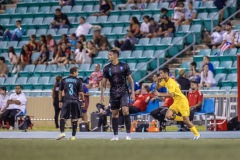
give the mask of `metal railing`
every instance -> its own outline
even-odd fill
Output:
[[[172,57],[167,61],[160,65],[159,63],[159,59],[161,55],[162,54],[163,54],[175,45],[177,45],[178,42],[176,42],[173,44],[169,46],[164,50],[160,52],[153,58],[147,62],[143,65],[137,68],[132,74],[132,75],[136,73],[140,69],[145,66],[149,64],[153,61],[157,59],[157,68],[152,71],[149,73],[144,77],[138,81],[139,83],[146,79],[147,78],[152,75],[160,69],[158,68],[160,68],[172,61],[173,59],[180,55],[184,52],[191,47],[195,45],[196,40],[196,36],[194,32],[189,32],[189,33],[184,36],[183,36],[181,40],[183,40],[189,36],[193,35],[193,43],[192,43]]]
[[[229,7],[235,3],[238,3],[235,1],[237,0],[233,1],[225,6],[224,8],[219,11],[211,17],[211,33],[212,35],[213,31],[215,28],[213,24],[213,19],[223,11],[223,15],[224,13],[224,11]],[[220,23],[222,25],[223,24],[231,18],[233,17],[240,12],[240,9],[226,19]]]

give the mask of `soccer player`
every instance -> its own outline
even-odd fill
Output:
[[[72,125],[72,135],[71,140],[75,140],[77,138],[75,138],[77,127],[77,122],[78,120],[81,116],[81,105],[85,106],[84,105],[84,96],[82,82],[81,80],[77,78],[78,74],[78,68],[73,66],[70,70],[70,76],[66,77],[67,78],[62,79],[61,83],[59,87],[59,107],[61,108],[60,121],[60,130],[61,134],[59,136],[56,140],[60,140],[65,138],[64,128],[66,119],[71,119]],[[63,101],[62,96],[62,92],[64,92],[64,104]]]
[[[129,96],[127,82],[128,81],[131,87],[132,92],[134,89],[134,82],[131,75],[130,69],[127,63],[119,62],[119,52],[116,50],[110,50],[108,56],[108,60],[109,58],[110,63],[106,65],[103,69],[103,76],[101,92],[101,102],[104,103],[104,93],[106,88],[107,82],[108,79],[111,85],[110,90],[110,102],[112,113],[112,124],[114,135],[113,139],[110,140],[117,141],[118,139],[118,124],[119,110],[121,109],[122,113],[123,113],[126,130],[127,133],[126,140],[131,140],[130,134],[131,122],[129,113],[129,109],[128,105],[129,101]],[[134,101],[135,99],[135,94],[133,91],[131,94],[131,100]]]
[[[168,110],[166,114],[166,118],[169,119],[177,121],[183,121],[189,128],[194,134],[194,138],[192,139],[196,140],[200,138],[200,135],[196,128],[191,122],[189,119],[190,112],[189,105],[187,98],[185,97],[181,91],[179,86],[176,81],[169,77],[169,69],[167,68],[164,68],[160,69],[160,75],[162,78],[162,80],[157,83],[156,89],[163,87],[166,87],[168,91],[168,93],[160,93],[156,90],[155,89],[155,95],[157,96],[168,97],[172,97],[174,101],[173,103]],[[180,112],[182,116],[182,117],[175,115],[178,114]]]

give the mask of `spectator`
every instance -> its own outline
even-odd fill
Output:
[[[8,75],[8,68],[5,62],[5,58],[1,56],[0,59],[0,77],[5,77],[5,79]]]
[[[78,41],[75,33],[72,33],[70,37],[70,42],[71,52],[74,52],[76,48],[77,44]]]
[[[130,20],[130,26],[129,30],[134,34],[134,37],[139,38],[141,37],[140,32],[140,24],[138,20],[134,15]]]
[[[185,75],[185,77],[189,79],[190,81],[194,80],[198,82],[199,84],[200,82],[200,75],[199,77],[200,73],[198,73],[196,69],[197,65],[196,62],[192,62],[190,65],[190,69]]]
[[[136,95],[140,94],[141,90],[140,84],[138,82],[134,82],[134,91]],[[128,85],[129,94],[132,93],[131,87],[132,86]]]
[[[159,121],[159,123],[160,131],[161,131],[165,130],[166,126],[166,122],[168,121],[165,120],[165,116],[168,109],[173,103],[173,99],[169,97],[165,97],[167,98],[164,98],[164,104],[158,108],[153,110],[153,111],[150,112],[150,115],[155,119]],[[157,98],[152,99],[154,100]]]
[[[0,88],[0,114],[5,107],[6,107],[8,99],[9,99],[9,97],[6,90],[7,90],[6,87],[2,86]],[[1,119],[1,113],[0,115],[0,119]],[[2,121],[0,120],[0,124]]]
[[[30,64],[31,64],[31,60],[32,52],[30,51],[29,46],[25,44],[22,48],[20,55],[20,66],[19,71],[21,71],[24,67],[25,65]]]
[[[78,64],[87,64],[85,63],[91,64],[92,59],[91,58],[89,55],[90,54],[85,52],[87,51],[83,48],[83,44],[79,41],[77,43],[77,48],[74,53],[74,60],[75,58],[74,62]]]
[[[86,51],[89,55],[89,57],[93,57],[92,58],[96,56],[98,52],[97,49],[92,41],[88,41]]]
[[[178,6],[174,8],[174,13],[172,18],[171,19],[173,23],[174,21],[175,26],[180,26],[181,25],[183,20],[184,20],[184,12],[183,14],[184,4],[182,3],[178,3]]]
[[[86,39],[84,35],[80,35],[79,37],[79,41],[83,44],[84,49],[87,49],[87,43]]]
[[[70,44],[67,34],[63,34],[61,39],[59,40],[58,44],[62,45],[60,44],[65,43],[66,43],[67,46],[70,47]]]
[[[6,29],[3,35],[2,40],[2,41],[6,41],[6,39],[7,37],[9,41],[20,41],[22,37],[25,33],[25,31],[21,26],[21,20],[17,20],[16,22],[16,26],[17,28],[13,30],[15,31],[10,32],[10,30],[8,29]]]
[[[185,21],[181,24],[186,25],[190,25],[192,21],[192,20],[197,18],[197,12],[194,8],[193,10],[193,5],[191,1],[189,1],[188,4],[188,9],[185,10],[185,15],[184,13],[185,17]]]
[[[58,64],[63,64],[65,65],[69,63],[70,56],[71,52],[69,48],[68,50],[66,43],[62,43],[60,46],[59,44],[57,56],[58,57],[57,60]]]
[[[156,84],[158,81],[159,78],[160,80],[160,75],[158,74],[154,74],[153,77],[153,83],[151,85],[150,89],[150,93],[153,93],[154,92],[156,88]],[[166,87],[163,87],[159,89],[158,92],[166,93],[167,91]]]
[[[208,66],[206,63],[204,66],[204,69],[201,73],[201,78],[200,87],[203,88],[201,87],[206,87],[208,88],[216,86],[216,82],[213,76],[213,72],[210,71]]]
[[[240,48],[240,28],[239,30],[235,35],[234,44],[236,48]]]
[[[165,15],[166,17],[168,12],[168,9],[165,8],[161,8],[160,13],[161,17]],[[161,23],[160,19],[159,22]]]
[[[10,96],[6,106],[1,112],[2,112],[2,118],[4,121],[8,121],[10,126],[9,130],[13,130],[16,118],[16,115],[18,115],[25,112],[27,100],[24,93],[21,92],[22,88],[20,85],[16,85],[15,89],[15,93],[12,93]]]
[[[45,35],[41,35],[40,37],[40,41],[38,43],[38,52],[40,52],[42,48],[43,45],[47,45],[47,39]]]
[[[28,42],[28,46],[30,51],[37,51],[38,49],[38,43],[36,39],[36,35],[31,35],[30,37],[30,41]]]
[[[60,0],[59,5],[62,6],[68,5],[72,6],[75,5],[75,0]]]
[[[46,38],[47,40],[47,46],[49,51],[51,52],[55,52],[56,46],[56,42],[51,34],[48,34]]]
[[[117,7],[120,9],[118,10],[125,10],[127,5],[132,4],[134,4],[130,7],[133,11],[134,10],[144,9],[145,7],[145,5],[144,0],[128,0],[126,4],[122,6]]]
[[[202,72],[203,69],[205,64],[207,64],[210,71],[212,71],[213,74],[214,72],[214,68],[212,64],[211,62],[210,64],[210,58],[208,56],[204,56],[203,59],[203,63],[202,61],[201,65],[199,69],[199,72]]]
[[[8,53],[9,61],[12,66],[13,64],[13,69],[12,73],[16,73],[18,64],[19,64],[19,58],[16,54],[14,49],[15,48],[11,46],[10,48],[9,46]]]
[[[59,89],[60,83],[62,79],[62,76],[57,76],[56,79],[52,92],[52,96],[54,109],[55,113],[54,116],[55,124],[56,128],[59,128],[58,117],[59,119],[59,114],[61,110],[59,106],[59,95],[58,97],[59,93]]]
[[[187,97],[188,97],[189,104],[190,110],[190,115],[189,117],[190,121],[193,121],[194,115],[195,112],[199,112],[201,109],[203,99],[203,95],[201,91],[198,90],[198,82],[196,81],[191,81],[191,91],[189,92]]]
[[[49,58],[49,51],[47,47],[47,45],[42,45],[41,49],[41,53],[39,58],[34,62],[35,66],[37,64],[47,64],[47,62]]]
[[[111,47],[109,42],[107,38],[107,37],[104,36],[99,33],[102,31],[98,30],[95,30],[94,33],[93,40],[94,38],[94,43],[97,47],[98,51],[101,51],[110,50]]]
[[[85,17],[81,17],[80,20],[80,24],[75,32],[77,37],[80,37],[82,35],[87,35],[89,32],[91,28],[101,29],[101,26],[93,25],[90,24],[86,22],[86,21]]]
[[[143,18],[143,23],[142,23],[140,28],[140,32],[142,36],[142,37],[146,37],[146,36],[149,32],[149,25],[150,25],[149,21],[150,17],[147,15],[146,14]]]
[[[83,86],[84,96],[85,104],[84,102],[85,105],[82,109],[82,119],[84,122],[88,122],[88,120],[87,111],[89,106],[89,102],[90,98],[89,99],[90,94],[88,89],[86,85],[84,83]]]
[[[185,91],[190,89],[190,83],[189,79],[188,79],[182,76],[184,76],[184,69],[180,69],[182,70],[179,70],[179,76],[176,80],[180,86],[181,90],[185,90]]]
[[[115,47],[116,47],[122,51],[128,50],[132,50],[134,49],[134,45],[137,44],[138,40],[130,30],[128,30],[128,33],[124,41],[120,41],[120,42],[117,40],[114,41],[114,43]]]
[[[219,11],[219,22],[222,22],[224,14],[224,10],[222,9],[226,6],[225,2],[226,4],[226,0],[214,0],[214,4],[217,8]]]
[[[235,32],[236,31],[232,30],[232,27],[231,22],[227,22],[225,26],[226,31],[223,35],[223,40],[222,44],[217,48],[220,48],[221,50],[221,52],[223,52],[229,49],[234,47]]]
[[[59,29],[60,28],[69,28],[70,23],[66,14],[62,13],[60,8],[58,8],[55,10],[55,14],[54,19],[51,23],[51,28],[55,28]]]
[[[110,1],[112,0],[99,0],[99,11],[98,13],[94,13],[93,16],[108,16],[111,10],[114,10],[114,6],[112,2]]]
[[[169,20],[169,18],[165,15],[161,17],[161,22],[162,22],[157,33],[158,36],[163,37],[173,37],[175,32],[175,28],[174,24]]]
[[[89,88],[99,88],[100,86],[100,84],[103,78],[103,73],[100,69],[100,64],[96,64],[95,67],[95,71],[90,75],[89,82]]]
[[[147,35],[148,38],[153,38],[157,37],[157,31],[159,30],[159,26],[154,20],[154,18],[150,18],[149,21],[150,22],[149,29],[149,33]]]
[[[206,32],[204,38],[205,36],[204,40],[209,48],[214,49],[218,48],[222,43],[223,39],[223,34],[226,32],[222,30],[222,28],[221,24],[219,24],[215,27],[215,31],[210,35],[210,33],[208,32]]]

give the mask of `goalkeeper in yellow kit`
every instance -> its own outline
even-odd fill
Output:
[[[160,73],[161,81],[158,82],[156,86],[156,89],[154,93],[156,96],[167,97],[171,97],[174,99],[174,103],[170,106],[166,114],[166,118],[170,120],[181,121],[183,121],[190,129],[194,134],[194,140],[198,140],[200,137],[200,135],[196,128],[189,119],[190,111],[188,100],[183,94],[181,91],[179,86],[176,81],[169,77],[169,69],[167,68],[162,68],[161,70],[160,68]],[[160,92],[156,91],[162,87],[166,87],[168,91],[168,93],[158,93]],[[180,112],[182,116],[180,116],[182,117],[175,115],[179,113]]]

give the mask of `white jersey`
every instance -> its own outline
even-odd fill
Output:
[[[10,104],[7,109],[19,109],[23,112],[25,111],[26,107],[27,100],[25,94],[23,93],[18,94],[14,93],[12,93],[9,98],[9,100],[19,100],[21,104],[20,105],[14,104]]]

